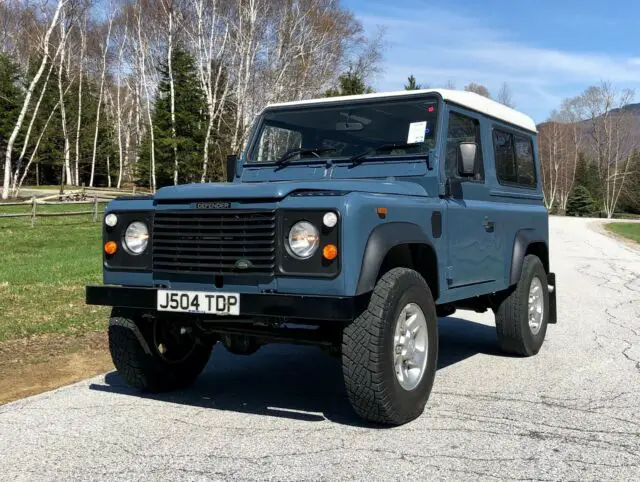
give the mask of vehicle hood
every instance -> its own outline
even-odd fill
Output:
[[[181,185],[162,188],[155,194],[155,199],[159,201],[182,200],[230,200],[253,199],[265,199],[280,200],[295,192],[304,191],[328,191],[359,192],[427,197],[428,193],[422,186],[414,182],[402,181],[370,180],[333,180],[329,181],[294,181],[251,183],[214,183]]]

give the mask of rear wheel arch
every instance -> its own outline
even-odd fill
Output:
[[[534,230],[527,229],[518,231],[515,237],[512,254],[509,278],[509,285],[512,286],[516,284],[520,278],[525,257],[528,255],[536,255],[541,261],[547,274],[550,272],[549,251],[547,240]]]

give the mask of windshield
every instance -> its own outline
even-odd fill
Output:
[[[351,158],[368,153],[373,157],[382,156],[402,156],[427,153],[434,146],[438,106],[437,98],[432,97],[388,100],[317,106],[302,106],[296,109],[288,109],[267,111],[263,117],[258,135],[249,152],[249,162],[276,162],[284,158],[305,159]],[[383,147],[377,154],[375,149]]]

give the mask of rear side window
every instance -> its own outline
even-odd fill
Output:
[[[535,188],[536,184],[535,163],[533,153],[533,147],[531,139],[527,137],[506,132],[499,130],[494,130],[493,140],[494,145],[496,172],[498,181],[502,184],[510,184],[530,188]]]

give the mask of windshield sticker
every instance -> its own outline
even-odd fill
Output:
[[[419,143],[423,143],[425,139],[425,134],[427,130],[427,121],[420,122],[415,122],[410,124],[409,129],[407,143],[410,144]]]

